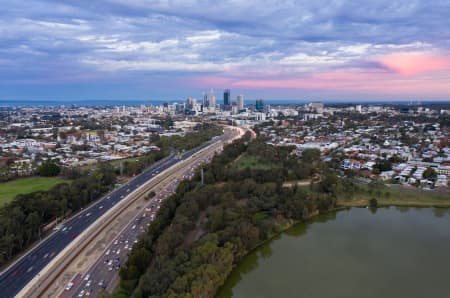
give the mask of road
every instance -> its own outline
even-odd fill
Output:
[[[85,272],[81,272],[75,275],[70,283],[72,288],[64,290],[59,296],[61,298],[91,296],[96,297],[102,288],[112,291],[115,287],[119,279],[118,272],[119,268],[126,260],[129,252],[142,234],[146,232],[148,227],[159,209],[160,204],[175,191],[179,183],[186,178],[191,179],[197,167],[210,161],[215,151],[211,151],[200,158],[192,161],[187,168],[173,175],[169,178],[167,184],[161,189],[156,194],[129,222],[108,245],[103,248],[103,252],[90,268]]]
[[[174,154],[168,158],[152,167],[125,184],[120,188],[103,197],[89,207],[64,222],[61,228],[43,240],[35,247],[28,252],[4,271],[0,277],[0,292],[2,297],[13,297],[34,278],[38,275],[41,270],[47,265],[66,247],[72,242],[101,216],[125,198],[130,193],[163,171],[164,171],[180,161],[185,160],[194,155],[201,150],[215,142],[222,142],[230,138],[228,130],[225,130],[225,134],[210,141],[194,149],[185,152],[178,155]]]

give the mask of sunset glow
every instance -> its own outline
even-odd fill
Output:
[[[7,0],[2,3],[0,25],[0,99],[176,99],[188,96],[199,97],[206,90],[231,88],[250,97],[334,100],[348,99],[445,100],[449,97],[450,84],[449,2],[410,1],[296,1],[228,1],[212,2],[207,5],[202,1],[119,1],[100,0],[92,7],[73,1],[68,2],[33,0],[25,2]]]

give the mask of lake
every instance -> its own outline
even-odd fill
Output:
[[[285,297],[300,297],[315,298],[338,297],[409,298],[450,297],[450,209],[392,207],[371,210],[360,207],[319,216],[305,224],[298,224],[245,257],[241,263],[234,269],[224,286],[218,292],[218,297],[272,298]]]

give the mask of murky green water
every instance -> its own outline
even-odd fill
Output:
[[[218,297],[272,298],[291,297],[324,298],[328,297],[359,298],[371,297],[376,298],[406,298],[450,297],[450,209],[416,208],[391,208],[372,210],[356,208],[319,217],[308,224],[298,225],[249,255],[234,270],[224,286],[219,290]]]

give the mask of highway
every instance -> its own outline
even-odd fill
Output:
[[[118,271],[121,265],[125,263],[128,254],[141,235],[146,232],[148,227],[159,209],[160,204],[175,191],[179,183],[184,179],[188,179],[192,178],[196,168],[201,165],[210,161],[214,152],[209,153],[209,154],[190,163],[188,167],[170,177],[168,182],[146,205],[146,207],[139,211],[112,241],[106,246],[102,255],[97,260],[91,268],[82,274],[77,274],[71,282],[70,286],[59,297],[61,298],[91,296],[96,297],[102,288],[112,291],[117,284],[119,278]],[[180,177],[174,179],[175,176]]]
[[[229,137],[230,132],[225,131],[225,134],[210,141],[198,147],[180,154],[179,155],[173,154],[161,162],[153,166],[125,184],[120,188],[103,197],[94,203],[89,207],[81,211],[64,222],[60,229],[41,241],[39,244],[28,252],[4,271],[0,276],[0,292],[2,297],[13,297],[35,277],[48,264],[67,246],[100,217],[128,195],[143,184],[180,161],[185,160],[194,155],[199,151],[213,143],[226,141]]]

